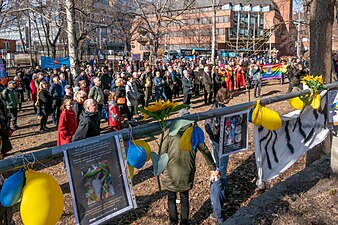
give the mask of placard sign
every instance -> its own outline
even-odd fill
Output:
[[[64,151],[65,159],[73,202],[74,212],[76,219],[76,224],[83,225],[96,225],[101,224],[118,215],[134,208],[134,196],[125,171],[124,160],[122,155],[123,145],[121,145],[119,135],[107,138],[100,137],[73,143],[69,146],[73,146]]]
[[[337,126],[338,124],[338,90],[334,89],[336,90],[329,90],[328,93],[327,97],[328,103],[328,125],[332,125]]]
[[[220,129],[221,129],[220,139],[220,143],[219,145],[220,149],[219,153],[220,157],[231,154],[248,149],[248,115],[247,111],[242,111],[236,113],[224,116],[221,117]]]

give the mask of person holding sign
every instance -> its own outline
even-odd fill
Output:
[[[205,129],[209,136],[212,147],[212,155],[217,169],[220,173],[220,176],[212,177],[210,184],[210,196],[214,213],[218,223],[222,223],[225,219],[222,213],[222,208],[225,201],[226,179],[226,175],[228,163],[228,156],[226,156],[219,158],[219,151],[220,129],[220,125],[221,119],[217,117],[209,119],[205,121]],[[231,93],[224,88],[221,88],[216,95],[216,103],[210,108],[213,109],[223,107],[229,102],[231,98]]]

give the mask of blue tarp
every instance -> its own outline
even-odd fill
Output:
[[[62,64],[63,65],[67,65],[66,66],[68,69],[70,66],[70,59],[69,57],[63,58],[53,58],[41,56],[40,59],[41,67],[42,69],[49,68],[49,69],[60,68]]]

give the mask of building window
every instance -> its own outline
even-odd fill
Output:
[[[219,35],[224,35],[224,29],[223,28],[219,28],[217,29],[216,30],[216,34]]]

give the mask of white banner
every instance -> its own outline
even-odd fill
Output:
[[[279,130],[273,131],[267,130],[260,126],[256,126],[254,130],[255,153],[257,169],[258,169],[258,179],[257,184],[259,187],[263,180],[264,181],[268,181],[276,177],[287,169],[292,165],[306,152],[323,141],[327,136],[329,132],[326,126],[326,119],[324,114],[324,110],[315,110],[311,107],[307,107],[301,114],[300,110],[292,112],[286,115],[282,116],[282,126]],[[321,109],[324,109],[326,98],[322,96]]]

